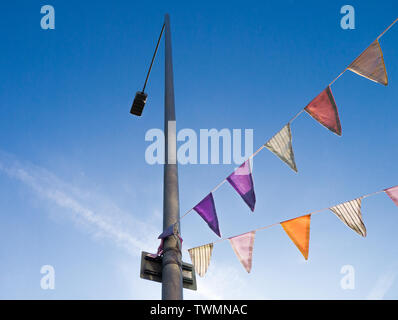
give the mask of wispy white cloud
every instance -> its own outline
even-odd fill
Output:
[[[368,300],[380,300],[384,299],[385,296],[394,283],[398,272],[395,270],[391,270],[379,276],[379,277],[375,285],[369,293],[367,297]]]
[[[236,268],[222,263],[213,261],[205,277],[201,279],[197,274],[198,290],[193,294],[190,292],[186,292],[186,298],[191,299],[210,299],[214,300],[225,299],[249,299],[250,290],[247,286],[247,283]]]
[[[59,208],[65,209],[69,216],[79,227],[83,227],[92,234],[95,238],[107,238],[114,242],[117,246],[122,247],[135,256],[139,255],[142,249],[153,249],[153,245],[148,248],[148,244],[156,244],[157,231],[153,225],[136,219],[119,208],[105,197],[93,194],[86,190],[82,190],[61,180],[52,173],[45,169],[26,162],[22,162],[11,155],[0,151],[0,172],[5,173],[9,177],[18,180],[30,188],[38,196],[42,199],[46,200]]]
[[[63,181],[53,173],[41,167],[36,166],[26,161],[21,161],[14,156],[0,150],[0,173],[4,173],[10,178],[15,179],[27,186],[42,200],[43,205],[55,205],[57,213],[65,212],[67,216],[79,227],[89,232],[95,238],[108,239],[125,250],[135,258],[129,262],[123,261],[121,268],[123,277],[128,280],[133,279],[131,298],[142,298],[142,294],[146,287],[143,280],[138,280],[136,271],[140,263],[138,259],[142,250],[153,252],[158,244],[157,237],[159,233],[153,222],[155,218],[161,219],[161,214],[157,211],[145,221],[138,219],[131,214],[124,211],[109,199],[102,195],[96,194]],[[212,262],[212,266],[204,279],[198,277],[198,292],[185,290],[185,297],[189,299],[239,299],[247,298],[248,287],[236,268]],[[188,242],[183,243],[189,247]]]

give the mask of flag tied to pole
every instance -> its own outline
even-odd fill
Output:
[[[179,233],[178,230],[178,225],[179,224],[175,223],[171,225],[158,236],[158,239],[163,239],[174,234],[175,235],[177,235]]]
[[[178,236],[179,239],[182,246],[182,244],[183,240],[179,234],[178,225],[177,223],[174,223],[164,230],[158,237],[161,241],[157,251],[157,255],[159,256],[163,254],[164,242],[164,240],[168,237],[173,235]]]
[[[236,255],[241,263],[248,273],[250,273],[252,266],[252,256],[254,244],[255,235],[255,231],[252,231],[238,236],[232,237],[228,239]]]
[[[353,72],[358,74],[370,80],[387,86],[388,82],[388,79],[385,65],[382,50],[378,41],[379,40],[375,40],[364,52],[349,65],[348,69]]]
[[[340,136],[341,136],[342,132],[341,127],[339,116],[337,108],[330,86],[329,86],[323,91],[306,106],[304,110],[309,114],[321,124],[333,132]]]
[[[254,211],[256,200],[253,181],[250,164],[250,160],[247,160],[229,176],[228,175],[227,180],[238,193],[249,207],[253,211]]]
[[[207,223],[211,230],[212,230],[220,237],[221,237],[221,233],[220,233],[218,220],[215,205],[213,195],[212,193],[209,193],[202,201],[193,208],[204,220]]]
[[[289,166],[293,170],[297,173],[297,169],[295,161],[294,154],[292,146],[292,136],[291,132],[290,123],[289,123],[281,130],[265,144],[265,147],[271,151]]]

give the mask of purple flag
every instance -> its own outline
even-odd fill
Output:
[[[180,240],[182,246],[182,244],[183,240],[179,234],[178,229],[178,224],[176,223],[172,225],[171,225],[158,236],[158,239],[161,239],[161,242],[158,248],[157,255],[159,256],[163,254],[163,250],[164,242],[165,238],[166,238],[173,235],[177,235]],[[154,256],[156,255],[152,255],[150,256]]]
[[[252,211],[254,211],[256,199],[255,195],[254,188],[253,180],[250,167],[250,160],[247,160],[227,178],[228,181],[239,194]]]
[[[171,225],[158,236],[158,239],[163,239],[174,234],[178,234],[178,227],[176,223],[172,225]]]
[[[219,226],[214,200],[212,193],[209,193],[202,201],[193,208],[205,221],[212,230],[220,237],[221,237]]]

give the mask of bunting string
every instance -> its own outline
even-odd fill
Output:
[[[341,135],[341,127],[337,108],[330,87],[338,79],[348,70],[356,73],[370,80],[386,85],[388,82],[382,52],[378,41],[398,20],[398,18],[384,30],[368,48],[364,51],[334,79],[329,83],[328,87],[309,103],[306,107],[302,109],[294,116],[290,120],[283,128],[290,124],[294,121],[305,111],[321,124],[338,135]],[[285,150],[280,146],[275,154],[291,166],[292,169],[297,172],[294,161],[294,155],[291,146],[291,138],[286,145],[282,145],[282,147],[290,147],[290,153],[282,154]],[[267,146],[275,136],[275,134],[271,139],[257,149],[245,162],[251,160],[263,149]],[[213,194],[217,190],[227,181],[228,176],[212,189],[208,196]],[[195,209],[195,206],[183,214],[180,219],[182,219]],[[213,205],[213,215],[217,218],[215,207]],[[290,155],[290,159],[286,159],[286,155]],[[263,228],[258,229],[262,230]],[[218,229],[218,221],[217,226]]]
[[[314,211],[298,216],[279,222],[268,225],[251,230],[238,235],[237,236],[244,234],[251,232],[256,232],[271,228],[272,227],[279,225],[283,222],[295,219],[304,217],[305,216],[317,214],[329,210],[334,206],[328,207]],[[381,193],[385,193],[387,189],[388,190],[393,188],[395,187],[391,187],[391,188],[384,189],[368,194],[362,196],[356,199],[362,199],[370,197]],[[230,236],[232,237],[218,239],[213,242],[207,244],[214,244],[225,241],[231,238],[236,236]],[[350,201],[348,201],[340,203],[343,204],[348,202]],[[195,247],[194,248],[202,247],[201,246],[203,245]]]
[[[288,121],[288,124],[290,124],[304,112],[304,109],[301,109],[299,112]]]
[[[379,40],[393,25],[398,21],[398,17],[394,22],[385,29],[376,39],[377,40]],[[348,66],[331,82],[330,82],[329,86],[330,86],[338,79],[348,70]]]
[[[252,263],[254,242],[256,232],[270,228],[279,224],[306,260],[308,260],[309,250],[311,216],[315,214],[329,210],[332,212],[346,225],[361,236],[366,237],[366,228],[362,219],[361,207],[362,199],[384,192],[398,207],[398,186],[377,191],[346,202],[341,203],[335,206],[322,209],[287,220],[258,228],[242,234],[226,238],[222,238],[216,241],[203,245],[188,249],[191,259],[197,273],[203,278],[208,269],[214,244],[224,241],[229,240],[233,250],[240,262],[247,272],[250,273],[252,267]]]
[[[378,40],[393,26],[397,21],[398,23],[398,17],[395,21],[394,19],[394,22],[390,25],[378,36],[376,40]]]
[[[334,85],[334,82],[342,76],[345,72],[346,71],[348,70],[348,67],[346,67],[333,81],[329,83],[329,85],[330,87],[333,83]]]

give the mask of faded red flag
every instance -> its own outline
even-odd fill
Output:
[[[342,131],[339,116],[337,108],[330,86],[329,86],[323,91],[315,98],[305,107],[305,111],[309,114],[320,123],[327,128],[341,137]]]

